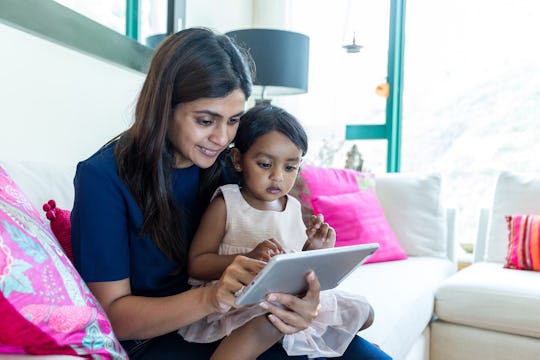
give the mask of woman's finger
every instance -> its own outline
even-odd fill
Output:
[[[271,249],[274,253],[275,256],[275,254],[284,253],[284,250],[281,245],[278,241],[272,238],[267,240]]]
[[[229,266],[225,270],[218,282],[218,288],[216,292],[216,296],[220,305],[220,312],[222,308],[234,306],[235,294],[252,281],[253,277],[265,266],[265,262],[243,256],[237,256]]]
[[[312,271],[306,277],[308,284],[308,290],[302,299],[294,295],[275,293],[269,294],[266,301],[259,304],[278,319],[268,319],[282,332],[288,334],[303,330],[309,326],[318,313],[320,286],[318,279]]]

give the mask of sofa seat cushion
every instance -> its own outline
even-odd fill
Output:
[[[400,260],[391,262],[367,264],[361,266],[350,275],[338,288],[342,290],[358,294],[365,297],[374,308],[375,318],[373,325],[359,334],[368,340],[377,344],[392,357],[398,359],[403,359],[411,346],[429,323],[433,314],[434,292],[438,283],[455,272],[455,265],[449,260],[431,257],[410,257],[406,260]]]
[[[479,328],[533,337],[540,338],[540,273],[529,271],[521,271],[503,268],[503,263],[477,263],[468,267],[441,283],[436,293],[436,313],[439,318],[448,322],[467,325]]]

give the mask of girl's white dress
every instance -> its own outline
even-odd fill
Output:
[[[286,252],[295,252],[301,250],[307,238],[301,214],[300,203],[288,194],[286,207],[282,212],[258,210],[250,206],[243,197],[237,184],[220,186],[214,197],[221,192],[226,204],[226,229],[224,238],[219,248],[219,253],[226,255],[250,252],[259,242],[272,238],[280,242]],[[370,306],[366,300],[339,290],[327,290],[320,293],[321,311],[309,328],[294,334],[284,336],[282,343],[288,355],[306,355],[311,358],[316,357],[332,357],[342,355],[353,338],[369,316]],[[266,311],[256,304],[232,310],[224,314],[212,314],[194,323],[182,328],[178,331],[187,341],[202,343],[214,342],[228,335],[234,330],[256,317],[264,315]],[[204,286],[205,282],[190,280],[193,286]]]

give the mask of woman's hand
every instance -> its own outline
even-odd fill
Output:
[[[318,214],[317,216],[312,215],[310,219],[309,223],[306,229],[306,234],[308,238],[304,246],[303,250],[313,250],[325,248],[330,248],[335,246],[336,235],[334,230],[329,224],[325,222],[322,214]]]
[[[243,289],[246,285],[250,283],[253,278],[266,264],[265,262],[239,255],[235,257],[232,263],[226,268],[221,277],[216,283],[212,285],[212,289],[210,295],[210,301],[216,311],[222,313],[227,312],[230,308],[235,306],[234,303],[236,298],[235,293]]]
[[[304,296],[300,297],[292,295],[279,293],[272,293],[267,296],[266,301],[259,305],[269,311],[268,318],[279,331],[284,334],[292,334],[303,330],[309,327],[318,314],[320,309],[319,294],[320,296],[320,284],[315,274],[311,272],[306,275],[306,279],[308,284],[308,290]]]
[[[281,254],[285,252],[280,244],[277,240],[273,239],[269,239],[261,242],[250,252],[245,255],[251,258],[261,260],[266,262],[270,260],[270,258],[278,254]]]

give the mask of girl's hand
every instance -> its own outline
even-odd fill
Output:
[[[281,254],[285,252],[277,240],[273,239],[269,239],[261,242],[250,252],[245,255],[251,258],[268,262],[270,258],[278,254]]]
[[[235,257],[232,263],[227,267],[218,281],[211,286],[210,298],[210,302],[217,312],[225,313],[235,306],[235,293],[240,290],[252,281],[253,277],[267,264],[265,262],[239,255]]]
[[[336,235],[334,230],[328,223],[324,222],[324,218],[322,214],[316,216],[312,215],[306,230],[306,234],[308,238],[304,246],[303,250],[311,250],[334,247],[336,238]]]
[[[272,293],[266,296],[266,301],[259,305],[269,312],[268,318],[275,327],[283,334],[292,334],[303,330],[309,327],[318,314],[320,307],[319,297],[320,293],[320,284],[313,271],[306,275],[306,279],[308,284],[308,290],[304,296],[300,297],[293,295],[278,293]]]

